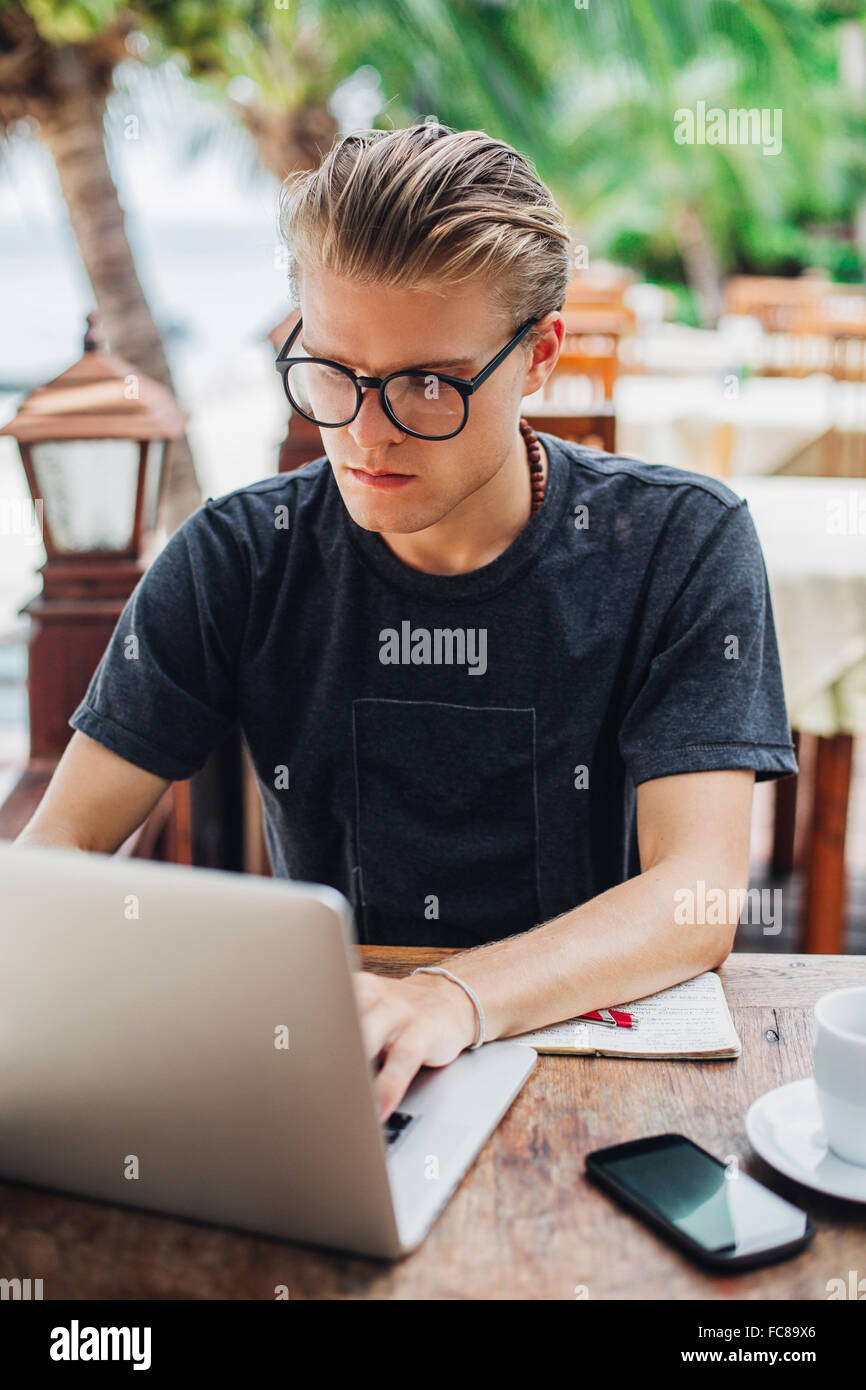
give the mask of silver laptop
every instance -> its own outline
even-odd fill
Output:
[[[365,1055],[351,972],[360,966],[349,903],[329,887],[68,850],[0,845],[0,1176],[111,1201],[379,1257],[393,1258],[416,1248],[536,1065],[533,1048],[499,1040],[462,1054],[449,1067],[422,1069],[386,1127],[377,1120],[372,1085],[374,1066]]]

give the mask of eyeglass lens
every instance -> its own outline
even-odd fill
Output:
[[[433,373],[403,373],[389,381],[385,389],[388,403],[395,416],[407,429],[433,437],[448,435],[462,426],[465,412],[463,397],[455,388]],[[357,396],[353,379],[341,369],[311,361],[292,364],[286,375],[287,390],[301,411],[321,425],[335,426],[347,423],[354,414]]]

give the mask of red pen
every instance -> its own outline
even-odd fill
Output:
[[[600,1009],[578,1016],[579,1020],[614,1027],[636,1028],[639,1024],[637,1019],[633,1014],[620,1010]]]

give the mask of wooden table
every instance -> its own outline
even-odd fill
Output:
[[[759,1094],[811,1073],[811,1009],[818,996],[835,988],[866,983],[866,956],[810,956],[732,954],[720,971],[744,1050],[739,1059],[704,1063],[544,1056],[418,1252],[394,1264],[335,1254],[11,1184],[0,1184],[0,1268],[9,1275],[44,1279],[44,1299],[274,1299],[274,1285],[287,1284],[291,1299],[505,1300],[695,1299],[826,1300],[828,1279],[864,1269],[866,1206],[822,1195],[782,1177],[753,1153],[744,1132],[744,1112]],[[704,1273],[588,1183],[582,1168],[586,1152],[616,1141],[671,1130],[682,1132],[724,1159],[736,1153],[743,1170],[809,1211],[817,1230],[810,1247],[788,1261],[732,1277]],[[363,948],[365,967],[397,976],[450,953],[433,949]]]

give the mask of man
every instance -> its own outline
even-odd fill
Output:
[[[77,730],[22,840],[112,853],[149,812],[171,779],[190,777],[238,716],[259,778],[274,874],[338,886],[354,903],[361,941],[467,947],[447,961],[449,973],[386,979],[359,972],[357,991],[383,1119],[396,1107],[420,1065],[444,1066],[477,1040],[504,1037],[668,987],[720,964],[731,950],[737,920],[682,923],[675,905],[700,884],[732,894],[747,887],[753,782],[795,773],[764,564],[748,509],[727,487],[696,474],[585,450],[547,435],[528,447],[519,427],[521,399],[541,388],[558,359],[571,261],[568,229],[548,191],[517,152],[483,134],[427,125],[340,140],[319,168],[287,183],[281,218],[302,318],[277,360],[292,404],[320,425],[326,456],[296,474],[276,476],[208,502],[172,536],[131,598],[71,725]]]

